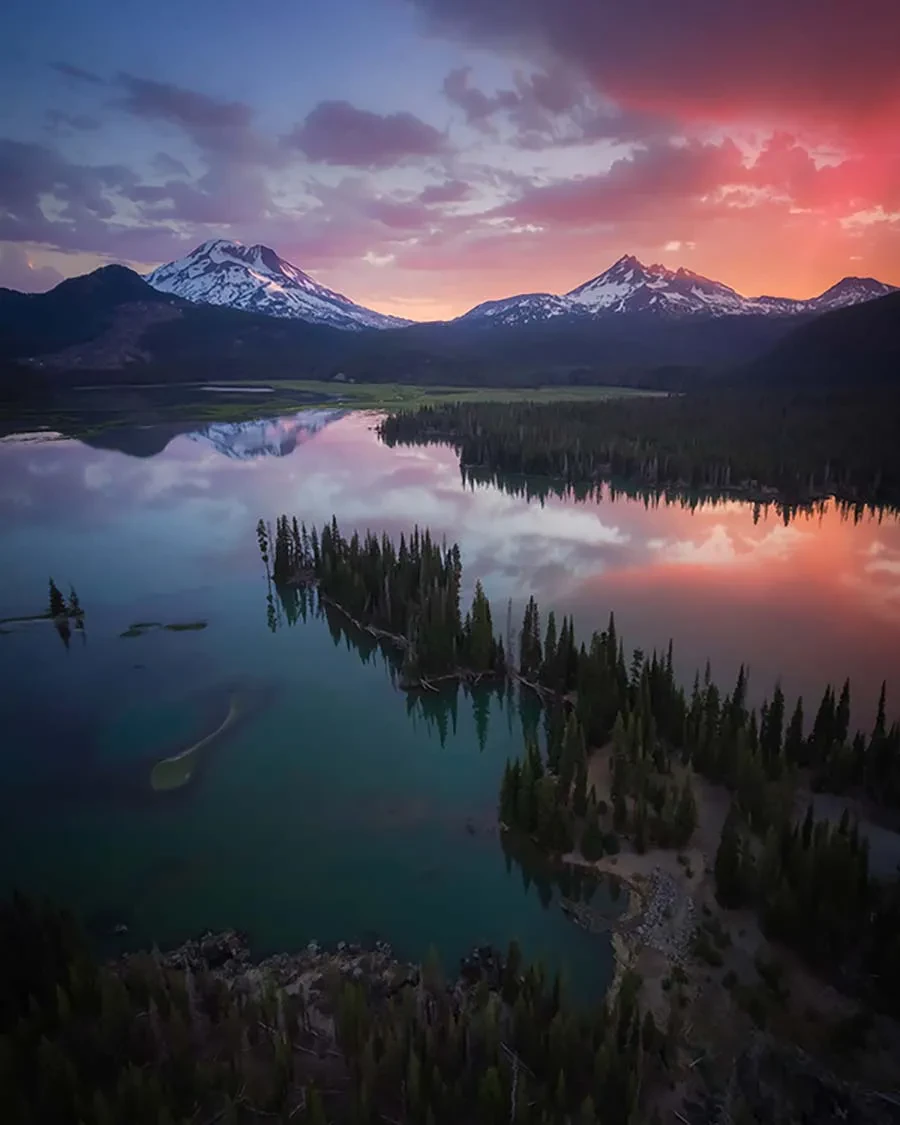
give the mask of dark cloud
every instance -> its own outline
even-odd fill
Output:
[[[63,280],[63,275],[51,266],[34,266],[22,246],[14,244],[0,245],[0,287],[8,288],[28,292],[42,292],[51,288]]]
[[[105,84],[104,79],[94,73],[72,64],[63,61],[59,61],[51,64],[57,72],[69,78],[79,82],[96,85],[101,85]]]
[[[473,190],[469,184],[459,179],[451,179],[439,184],[429,185],[421,191],[418,197],[419,201],[427,206],[439,204],[455,203],[464,201],[470,198]]]
[[[519,57],[531,57],[543,65],[550,58],[587,76],[599,91],[623,106],[677,115],[683,119],[719,121],[806,121],[851,126],[865,121],[896,125],[900,101],[900,66],[896,65],[900,40],[900,5],[894,0],[866,0],[861,7],[837,0],[757,0],[751,3],[723,3],[719,0],[628,0],[460,0],[411,0],[436,27],[478,45],[506,48]]]
[[[299,149],[313,162],[362,168],[385,168],[408,159],[440,155],[448,149],[446,139],[440,131],[407,111],[382,115],[355,107],[346,101],[322,101],[284,139],[285,147]]]
[[[499,133],[501,122],[508,124],[502,139],[519,148],[534,150],[588,143],[601,140],[616,142],[644,141],[672,134],[674,127],[672,121],[658,114],[623,110],[608,100],[601,98],[589,83],[575,75],[569,67],[557,65],[547,70],[516,76],[514,88],[497,90],[489,95],[471,84],[471,68],[461,68],[450,72],[445,78],[442,89],[448,100],[462,110],[469,124],[485,132]]]
[[[168,83],[163,83],[122,73],[117,81],[125,90],[124,108],[137,116],[166,120],[182,126],[189,133],[207,134],[248,128],[252,122],[253,110],[244,103],[227,101]]]
[[[700,200],[725,184],[745,183],[749,177],[739,150],[730,140],[718,145],[698,142],[682,145],[660,143],[636,150],[631,156],[615,161],[607,173],[528,188],[511,204],[497,209],[497,213],[523,223],[551,224],[586,227],[643,217],[663,215],[674,206]]]
[[[518,95],[513,90],[501,90],[489,95],[471,84],[472,71],[470,67],[462,67],[449,72],[443,82],[442,90],[448,100],[462,110],[468,123],[481,128],[489,127],[491,118],[500,111],[507,111],[515,109],[519,101]]]
[[[254,126],[255,111],[246,103],[218,98],[201,92],[128,74],[119,74],[116,84],[125,92],[118,104],[127,112],[137,117],[164,122],[181,129],[202,152],[214,158],[266,164],[279,162],[278,146],[257,132]]]
[[[114,211],[109,192],[130,187],[137,181],[130,169],[120,165],[80,165],[69,162],[54,150],[42,145],[0,139],[0,213],[5,221],[29,220],[44,216],[40,204],[42,195],[53,195],[62,205],[62,219],[71,219],[87,214],[100,219],[110,218]]]
[[[123,165],[82,165],[71,162],[55,150],[45,146],[0,139],[0,242],[43,244],[60,250],[91,252],[128,260],[146,261],[151,246],[173,242],[174,234],[170,227],[157,225],[151,220],[142,226],[120,223],[117,214],[117,201],[126,199],[140,187],[135,173]],[[50,197],[54,202],[50,218],[45,211],[44,201]]]

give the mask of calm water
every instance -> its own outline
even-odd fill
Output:
[[[87,613],[85,635],[73,634],[68,650],[48,623],[4,627],[0,640],[0,755],[0,890],[17,885],[74,905],[101,937],[126,920],[131,943],[176,941],[208,926],[246,928],[260,951],[378,934],[407,956],[421,956],[433,942],[450,964],[477,941],[504,944],[513,936],[594,993],[610,976],[609,945],[566,922],[551,876],[504,854],[495,831],[496,792],[504,761],[522,747],[522,720],[516,708],[492,694],[442,707],[408,708],[379,652],[362,652],[317,615],[271,631],[267,621],[266,585],[255,545],[255,521],[287,511],[318,524],[336,514],[342,525],[402,531],[417,522],[460,542],[468,588],[479,576],[498,610],[534,592],[545,611],[574,612],[581,631],[604,625],[611,607],[629,645],[662,646],[674,635],[677,666],[686,679],[710,657],[715,677],[730,682],[743,659],[758,697],[780,676],[787,692],[818,697],[826,680],[853,677],[855,711],[868,726],[881,680],[900,665],[900,524],[894,519],[845,520],[834,508],[784,524],[774,513],[755,522],[749,505],[649,508],[634,500],[529,502],[491,486],[464,487],[455,454],[447,448],[387,449],[376,439],[371,415],[322,411],[174,436],[170,430],[108,431],[91,445],[71,440],[10,440],[0,443],[0,617],[43,610],[48,576],[75,586]],[[190,783],[178,791],[155,792],[149,783],[153,766],[219,726],[233,701],[240,715],[234,728],[200,754]],[[134,621],[200,622],[205,630],[120,636]],[[603,886],[594,900],[615,910]]]

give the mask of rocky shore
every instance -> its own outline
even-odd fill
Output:
[[[673,877],[656,867],[648,878],[643,910],[632,932],[635,940],[642,945],[657,950],[676,962],[682,962],[688,954],[695,929],[695,909],[692,897],[683,890]]]
[[[233,929],[221,932],[207,932],[165,952],[155,951],[154,956],[161,967],[210,974],[232,988],[260,995],[273,988],[289,995],[301,993],[308,1004],[325,993],[325,985],[339,978],[364,984],[369,995],[387,998],[406,987],[418,987],[422,976],[421,966],[398,960],[388,942],[376,940],[370,944],[339,942],[334,947],[326,948],[313,941],[297,952],[274,954],[258,961],[254,960],[246,935]],[[505,955],[489,946],[478,946],[461,959],[457,976],[448,983],[447,990],[459,997],[483,981],[492,989],[500,987],[505,964]]]

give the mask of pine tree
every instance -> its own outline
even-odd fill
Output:
[[[689,775],[685,780],[680,792],[674,815],[674,842],[676,847],[684,847],[690,842],[697,825],[698,814],[696,800]]]
[[[791,765],[800,765],[805,761],[803,728],[804,722],[802,695],[798,699],[787,730],[784,744],[785,758]]]
[[[886,727],[886,681],[882,681],[879,697],[876,719],[872,734],[872,742],[882,739],[885,735]]]
[[[55,619],[67,617],[67,605],[66,600],[52,578],[49,578],[49,615]]]
[[[575,783],[573,795],[573,809],[576,816],[584,816],[587,808],[587,769],[585,759],[583,755],[579,760],[576,766],[575,777]]]
[[[544,646],[542,673],[541,680],[549,687],[556,687],[555,676],[557,652],[557,633],[555,615],[552,609],[548,615],[546,635]]]
[[[717,899],[722,906],[732,909],[744,904],[746,891],[743,866],[743,850],[739,827],[739,819],[736,807],[732,805],[724,823],[714,865]]]
[[[597,815],[588,815],[581,837],[580,850],[585,859],[592,862],[601,858],[604,853],[604,836]]]
[[[564,800],[568,800],[568,796],[579,765],[585,761],[585,750],[583,734],[577,718],[574,712],[570,712],[566,721],[559,775],[560,790]]]
[[[850,708],[850,682],[848,678],[844,683],[838,703],[835,716],[835,721],[832,741],[842,745],[847,741],[849,730]]]

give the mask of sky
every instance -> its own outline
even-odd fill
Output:
[[[479,302],[525,292],[564,292],[600,273],[624,253],[713,277],[748,295],[814,296],[845,275],[872,276],[900,286],[900,8],[896,0],[471,0],[156,0],[6,0],[0,44],[0,286],[37,291],[108,262],[123,262],[143,272],[217,236],[270,246],[318,280],[369,307],[418,320],[458,315]]]

